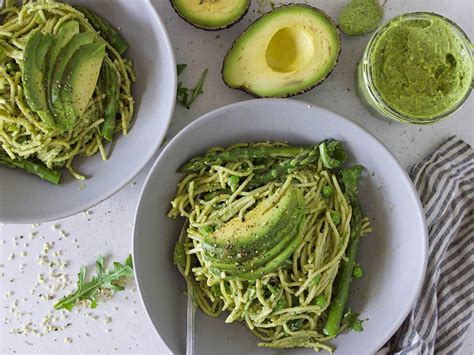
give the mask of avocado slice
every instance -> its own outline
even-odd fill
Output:
[[[46,77],[45,86],[47,94],[48,106],[52,111],[51,90],[53,74],[55,69],[55,64],[59,53],[74,36],[79,33],[79,23],[76,21],[68,21],[61,26],[54,38],[54,42],[52,46],[47,55],[46,62]]]
[[[90,32],[85,32],[74,35],[70,41],[61,49],[57,56],[57,60],[54,64],[53,78],[52,76],[50,97],[49,97],[56,120],[58,126],[64,130],[69,128],[74,124],[76,117],[73,111],[63,106],[61,99],[61,94],[62,88],[65,83],[63,81],[63,75],[66,69],[68,63],[78,49],[82,46],[88,44],[93,43],[95,35]]]
[[[63,108],[67,113],[67,117],[74,117],[73,123],[82,115],[91,98],[96,86],[103,60],[105,56],[106,43],[95,42],[81,46],[77,49],[67,65],[66,69],[61,80],[62,84],[62,89],[60,94],[60,98]]]
[[[259,251],[263,249],[268,250],[278,243],[282,235],[278,232],[286,227],[296,213],[303,208],[304,203],[300,197],[301,192],[290,185],[286,190],[278,192],[275,198],[269,198],[258,204],[252,211],[248,212],[243,221],[237,217],[229,221],[223,226],[210,235],[203,238],[208,255],[221,258],[228,258],[233,262],[245,260],[248,256],[252,257],[259,254]]]
[[[46,123],[50,127],[54,127],[55,123],[53,118],[48,109],[47,98],[44,82],[45,56],[53,43],[53,39],[51,35],[42,33],[38,30],[33,33],[28,40],[25,47],[22,66],[22,80],[23,88],[27,102],[32,111],[36,112],[40,117],[42,121]]]
[[[257,97],[284,97],[296,95],[304,92],[319,84],[330,74],[337,62],[340,51],[340,39],[336,25],[323,11],[307,5],[299,4],[292,4],[279,7],[264,15],[248,27],[240,37],[236,39],[231,48],[227,53],[224,60],[222,70],[222,77],[227,86],[245,91]]]
[[[195,27],[206,30],[220,30],[230,27],[241,20],[248,10],[250,6],[250,0],[171,0],[171,5],[180,17]]]

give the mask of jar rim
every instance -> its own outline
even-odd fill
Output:
[[[394,119],[403,123],[422,124],[429,124],[436,123],[450,116],[460,108],[466,101],[472,90],[472,77],[471,84],[464,94],[463,98],[447,110],[433,117],[425,118],[414,117],[401,113],[384,100],[373,84],[371,67],[369,58],[378,40],[395,22],[406,19],[414,19],[418,18],[435,17],[439,18],[450,25],[457,33],[462,40],[468,52],[472,54],[472,50],[470,46],[470,40],[466,33],[453,21],[446,17],[436,13],[430,12],[412,12],[399,15],[391,19],[386,23],[377,29],[370,39],[364,52],[362,58],[362,73],[364,81],[367,83],[366,87],[371,99],[384,108],[384,112]]]

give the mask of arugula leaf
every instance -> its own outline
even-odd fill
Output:
[[[359,313],[352,312],[349,308],[349,310],[344,316],[342,322],[342,324],[347,326],[347,328],[351,329],[357,332],[359,332],[363,331],[363,322],[366,320],[362,320],[357,317],[359,317]]]
[[[77,289],[75,292],[63,298],[53,306],[55,310],[63,309],[72,310],[72,309],[78,300],[91,300],[91,308],[96,308],[97,304],[96,296],[99,291],[105,289],[109,289],[115,292],[121,291],[125,288],[118,283],[118,281],[125,277],[133,277],[133,267],[131,254],[129,255],[124,264],[117,262],[113,262],[113,269],[107,272],[104,267],[104,258],[100,255],[95,263],[97,276],[92,277],[91,281],[86,282],[86,270],[84,266],[81,267],[78,274]]]
[[[177,64],[177,74],[178,76],[184,71],[187,66],[187,64]]]
[[[341,142],[333,140],[322,142],[319,146],[319,148],[321,159],[325,168],[330,169],[334,169],[339,167],[346,161],[347,157],[347,153],[343,147]]]
[[[182,82],[178,82],[177,91],[177,101],[182,105],[189,109],[192,104],[200,94],[204,93],[202,89],[208,71],[207,67],[203,72],[198,82],[194,88],[188,88],[184,86]],[[177,74],[178,76],[184,71],[187,66],[186,64],[177,64]]]

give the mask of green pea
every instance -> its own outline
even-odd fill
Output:
[[[333,211],[331,211],[330,214],[331,218],[333,222],[336,226],[340,224],[341,220],[341,216],[340,213]]]
[[[322,188],[322,193],[323,197],[328,198],[332,196],[333,192],[333,188],[331,186],[327,185]]]
[[[363,269],[358,265],[356,265],[353,270],[353,277],[358,279],[362,277],[363,275]]]
[[[232,175],[230,177],[229,175],[228,181],[228,185],[232,187],[234,187],[238,185],[240,178],[238,176]]]

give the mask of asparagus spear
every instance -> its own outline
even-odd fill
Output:
[[[123,54],[128,48],[128,44],[125,40],[120,34],[112,25],[99,15],[87,8],[82,6],[75,6],[76,9],[83,13],[94,29],[99,32],[101,36],[107,40],[115,49],[119,54]]]
[[[18,168],[30,173],[38,176],[44,180],[54,184],[59,184],[61,176],[61,172],[59,171],[50,169],[43,165],[43,164],[20,158],[11,159],[9,156],[0,151],[0,164],[2,164],[14,168]]]
[[[248,188],[250,190],[254,189],[267,183],[280,177],[285,175],[298,168],[312,163],[318,160],[319,154],[318,145],[310,146],[299,153],[292,159],[281,163],[275,168],[270,170],[264,174],[260,175],[256,175],[249,183]]]
[[[112,141],[114,132],[119,102],[119,96],[120,92],[119,83],[119,79],[113,67],[113,63],[107,57],[101,70],[102,80],[106,94],[107,101],[105,107],[105,115],[104,122],[101,128],[101,134],[107,141]]]
[[[259,147],[250,147],[234,148],[223,151],[211,153],[191,159],[179,168],[178,171],[184,173],[197,172],[206,167],[213,165],[217,165],[236,160],[243,159],[272,158],[291,158],[295,157],[305,149],[304,147],[285,146],[281,147],[269,147],[261,146]]]
[[[351,232],[350,239],[346,253],[347,261],[343,263],[340,268],[337,280],[335,292],[330,304],[328,317],[323,330],[326,335],[331,336],[336,336],[339,332],[349,295],[350,287],[352,280],[355,263],[361,231],[362,223],[362,214],[358,200],[358,183],[363,167],[359,165],[346,169],[342,169],[340,180],[344,188],[344,192],[349,199],[352,205]]]
[[[317,161],[319,156],[318,145],[314,145],[305,149],[298,147],[293,148],[304,149],[292,159],[283,161],[276,167],[261,175],[257,175],[251,180],[247,186],[247,190],[252,190],[289,173],[297,168]],[[208,201],[220,194],[224,194],[231,193],[231,189],[229,188],[212,191],[207,193],[203,196],[204,200]],[[264,156],[253,156],[253,158],[261,158]],[[252,151],[253,155],[259,151]],[[241,150],[246,148],[237,148]],[[280,147],[283,148],[291,148],[289,147]]]

